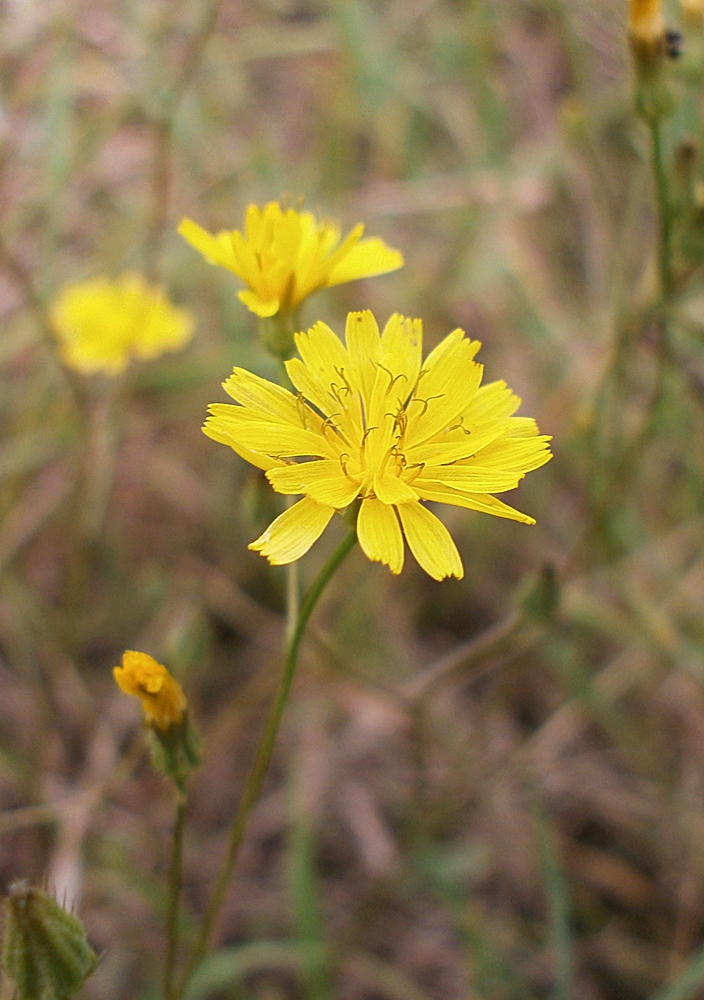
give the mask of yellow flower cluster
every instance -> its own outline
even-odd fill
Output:
[[[295,394],[238,367],[223,386],[238,405],[213,403],[203,431],[263,470],[277,492],[304,496],[275,520],[251,546],[275,564],[287,564],[303,556],[322,533],[335,512],[359,500],[358,538],[365,555],[399,573],[404,563],[404,538],[421,567],[434,579],[463,575],[462,562],[450,534],[440,520],[423,504],[436,501],[530,523],[534,520],[491,495],[513,489],[524,475],[551,459],[547,441],[531,418],[513,416],[521,401],[502,381],[481,385],[483,368],[473,360],[480,346],[455,329],[423,361],[421,321],[393,315],[381,333],[372,314],[367,311],[348,315],[345,345],[324,322],[295,337],[300,356],[285,363]]]
[[[283,208],[275,201],[262,207],[252,204],[247,208],[244,231],[222,231],[213,236],[191,220],[184,218],[179,227],[180,234],[211,263],[227,268],[240,278],[249,288],[239,293],[240,300],[259,317],[271,317],[281,312],[293,313],[303,300],[319,289],[393,271],[403,266],[403,255],[376,237],[362,239],[364,226],[360,223],[340,242],[341,230],[330,222],[319,222],[311,212]]]
[[[68,286],[59,294],[51,312],[51,322],[59,343],[62,358],[69,367],[86,374],[101,373],[114,376],[124,370],[132,358],[145,360],[155,358],[166,352],[180,349],[192,338],[195,323],[189,312],[170,303],[162,289],[150,286],[139,274],[126,274],[117,280],[98,277]]]
[[[140,699],[146,724],[155,727],[163,733],[181,723],[187,707],[187,700],[180,685],[169,673],[167,669],[146,653],[128,650],[123,654],[121,667],[114,667],[113,673],[116,682],[124,693]]]

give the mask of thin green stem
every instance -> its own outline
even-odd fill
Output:
[[[222,908],[244,836],[250,812],[260,793],[268,771],[278,731],[295,673],[301,644],[308,621],[326,585],[356,542],[356,529],[352,527],[332,554],[309,589],[302,603],[295,629],[289,640],[280,685],[269,712],[265,728],[232,825],[226,855],[215,883],[191,958],[186,968],[176,997],[181,997],[192,974],[208,949],[218,916]]]
[[[664,303],[671,297],[674,287],[674,279],[672,261],[672,214],[669,194],[662,121],[654,117],[647,120],[651,135],[652,165],[656,189],[657,204],[659,219],[659,249],[658,253],[661,293]]]
[[[177,801],[173,837],[171,862],[169,876],[169,890],[167,916],[167,944],[164,969],[163,990],[164,1000],[174,1000],[177,994],[174,987],[174,979],[179,939],[179,907],[182,884],[184,835],[185,827],[186,801],[185,796],[179,792]]]
[[[288,647],[296,631],[300,610],[300,582],[299,565],[297,561],[290,564],[286,567],[286,641]]]
[[[642,428],[630,448],[636,455],[641,452],[656,430],[657,420],[666,392],[668,368],[671,356],[670,343],[670,322],[668,312],[671,300],[675,290],[675,278],[673,262],[673,207],[670,195],[667,168],[667,158],[661,117],[653,117],[648,120],[651,137],[652,167],[655,182],[659,227],[659,237],[658,256],[661,298],[657,318],[657,374],[648,412]],[[627,458],[625,464],[625,475],[629,476],[631,461]]]
[[[656,332],[656,364],[653,386],[639,429],[633,434],[617,433],[624,425],[619,421],[632,347],[629,325],[622,320],[615,347],[614,357],[597,396],[595,411],[599,415],[593,432],[592,449],[592,481],[596,486],[590,526],[582,545],[592,546],[596,540],[608,540],[614,512],[620,509],[623,499],[633,487],[634,479],[646,448],[657,432],[667,390],[668,376],[672,355],[671,348],[669,308],[676,286],[673,252],[674,209],[669,185],[666,141],[662,113],[642,113],[650,135],[650,158],[655,190],[655,202],[658,221],[658,245],[657,250],[659,285],[659,296],[653,310],[646,315],[636,336],[643,337],[649,327]],[[609,433],[601,440],[601,431],[607,428]]]

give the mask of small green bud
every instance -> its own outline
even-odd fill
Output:
[[[5,905],[5,919],[2,961],[5,974],[14,984],[17,1000],[69,1000],[79,990],[96,967],[97,957],[87,942],[85,928],[78,918],[65,910],[43,890],[31,887],[25,880],[12,884]]]

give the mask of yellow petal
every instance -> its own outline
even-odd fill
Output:
[[[178,227],[178,232],[212,264],[232,268],[232,257],[226,251],[221,241],[190,219],[184,218]]]
[[[464,574],[462,563],[456,547],[447,529],[438,518],[420,503],[410,503],[397,506],[398,511],[409,548],[420,565],[430,576],[439,581],[448,576],[454,576],[461,580]]]
[[[475,344],[464,337],[458,338],[453,334],[448,336],[449,345],[445,351],[434,351],[423,365],[423,372],[414,396],[416,401],[409,403],[408,440],[418,444],[428,440],[436,434],[458,423],[461,415],[478,389],[481,381],[483,368],[472,360],[476,350]],[[430,363],[434,354],[435,362]]]
[[[339,261],[332,268],[326,284],[332,286],[349,281],[386,273],[399,269],[404,263],[403,255],[397,250],[390,248],[381,238],[373,237],[360,241],[345,254],[340,257]]]
[[[377,323],[372,313],[368,309],[360,312],[353,312],[348,314],[346,326],[346,342],[351,364],[351,380],[357,391],[361,393],[367,414],[368,414],[372,391],[375,383],[377,363],[381,358],[381,338]]]
[[[328,416],[338,415],[343,418],[342,422],[352,421],[361,435],[361,413],[359,400],[349,380],[348,371],[351,375],[352,364],[348,352],[336,334],[325,323],[319,322],[306,333],[300,332],[295,335],[295,342],[302,360],[293,359],[285,364],[295,387],[305,395]]]
[[[210,404],[209,409],[211,417],[206,424],[210,426],[216,426],[221,430],[228,433],[235,442],[248,449],[277,457],[301,457],[305,456],[328,457],[337,457],[330,454],[331,449],[323,435],[307,430],[288,422],[278,421],[273,418],[247,407],[225,404]]]
[[[382,362],[393,371],[395,380],[393,399],[397,406],[406,401],[415,387],[421,367],[422,345],[422,321],[395,314],[389,318],[382,335]]]
[[[433,484],[441,484],[465,492],[484,492],[489,493],[507,491],[515,488],[525,473],[520,469],[488,468],[478,463],[469,462],[464,465],[439,466],[427,465],[419,475],[413,480],[414,486],[420,489],[425,486],[432,488]]]
[[[395,475],[388,473],[380,473],[375,476],[373,482],[374,492],[379,500],[386,504],[394,504],[417,501],[418,493],[408,484]]]
[[[263,319],[274,315],[278,312],[280,305],[280,300],[276,298],[267,299],[263,298],[255,292],[250,290],[243,290],[238,293],[238,297],[247,307],[251,311]]]
[[[327,506],[342,509],[349,505],[358,495],[360,486],[346,477],[339,462],[328,460],[307,462],[271,470],[267,477],[276,491],[285,494],[304,494]]]
[[[404,560],[404,548],[402,535],[394,508],[376,499],[366,499],[362,501],[358,517],[357,526],[358,540],[365,555],[372,561],[377,561],[389,566],[393,574],[400,574]]]
[[[215,417],[209,417],[202,429],[203,433],[216,442],[225,444],[231,448],[243,459],[256,467],[265,471],[286,464],[281,460],[242,446],[232,435],[226,425]]]
[[[440,341],[425,359],[424,368],[428,371],[432,370],[440,361],[448,351],[452,350],[458,342],[466,338],[465,330],[457,328]],[[471,358],[473,359],[481,347],[481,342],[477,341],[470,341],[472,349]]]
[[[351,252],[359,243],[364,232],[364,224],[358,223],[347,235],[342,242],[330,255],[325,262],[326,274],[326,285],[327,279],[343,258],[347,257]],[[325,245],[330,246],[330,238],[327,234],[325,240]],[[339,239],[339,228],[337,231],[337,239]]]
[[[407,447],[404,451],[408,466],[429,465],[438,466],[445,465],[469,458],[474,454],[473,437],[459,433],[458,440],[443,441],[439,435],[431,441],[425,442],[417,446]],[[500,434],[500,430],[495,433]]]
[[[309,498],[305,497],[276,518],[261,536],[249,545],[249,549],[260,552],[273,565],[283,565],[294,561],[303,556],[320,536],[335,512],[335,508],[322,505]]]
[[[350,366],[349,356],[343,344],[331,328],[323,322],[319,322],[306,333],[302,332],[295,334],[295,343],[304,364],[326,385],[334,384],[341,387],[343,383],[340,373]]]
[[[509,389],[503,379],[486,385],[478,389],[462,412],[462,416],[466,426],[471,427],[474,434],[479,434],[482,428],[487,426],[491,427],[498,421],[510,418],[520,405],[521,399]]]
[[[253,203],[249,204],[246,210],[245,217],[245,234],[247,241],[255,245],[259,246],[261,242],[262,231],[265,217],[269,217],[273,209],[280,209],[277,203],[271,202],[266,205],[263,210]]]
[[[548,442],[552,439],[547,434],[524,439],[511,438],[507,436],[499,439],[479,451],[473,459],[464,460],[464,464],[458,464],[457,469],[480,468],[487,472],[494,470],[513,473],[520,478],[528,472],[533,471],[545,464],[553,457],[548,448]],[[501,487],[490,487],[487,492],[501,491]],[[461,488],[478,490],[485,488],[467,486]],[[504,487],[510,489],[514,487]]]
[[[341,411],[340,401],[333,393],[329,384],[324,383],[298,358],[293,358],[285,362],[285,367],[292,384],[299,394],[315,406],[325,418],[333,418],[334,413],[339,416]]]
[[[271,415],[285,422],[300,424],[299,407],[297,398],[286,389],[237,366],[223,385],[227,393],[238,403]]]
[[[450,487],[439,484],[426,485],[421,483],[417,487],[417,491],[421,499],[439,502],[498,516],[528,524],[536,524],[535,519],[513,508],[489,494],[481,494],[463,493]]]

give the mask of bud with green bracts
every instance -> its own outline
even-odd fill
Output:
[[[65,910],[43,890],[29,886],[25,880],[11,885],[5,905],[4,937],[2,959],[4,972],[14,985],[16,1000],[70,1000],[82,987],[96,967],[97,957],[87,942],[85,928],[78,918]]]

